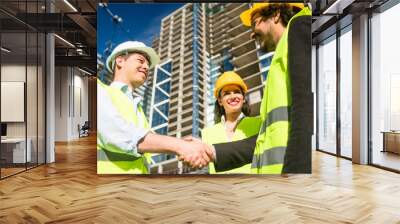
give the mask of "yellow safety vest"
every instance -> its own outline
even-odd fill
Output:
[[[97,174],[149,174],[149,165],[151,157],[151,154],[147,153],[140,157],[135,156],[125,150],[114,145],[105,143],[102,139],[102,134],[97,132]],[[126,95],[119,89],[108,86],[98,80],[98,88],[102,88],[107,91],[107,92],[110,97],[113,104],[123,119],[136,125],[141,125],[142,128],[148,128],[149,126],[144,114],[140,105],[138,107],[139,112],[144,120],[144,122],[139,122],[137,114],[133,109],[132,103]],[[107,121],[98,121],[101,122],[109,122]]]
[[[244,117],[238,124],[235,130],[232,140],[233,141],[241,140],[252,136],[256,135],[260,129],[261,121],[260,117]],[[229,142],[224,128],[224,126],[221,122],[209,127],[202,130],[202,139],[205,143],[210,144],[215,144]],[[216,172],[215,170],[214,163],[209,163],[209,174],[247,174],[251,173],[251,163],[245,165],[241,167],[226,171],[222,172]]]
[[[290,19],[287,28],[283,34],[276,48],[269,70],[263,97],[260,108],[260,114],[262,122],[261,128],[257,140],[252,163],[251,168],[252,173],[265,174],[280,174],[282,171],[284,158],[288,141],[288,137],[290,129],[290,123],[289,119],[290,107],[292,103],[291,94],[291,87],[290,78],[288,72],[288,31],[291,25],[291,21],[295,18],[300,16],[311,15],[310,9],[306,7]]]

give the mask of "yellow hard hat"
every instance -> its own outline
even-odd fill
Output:
[[[271,5],[281,4],[283,3],[254,3],[251,8],[245,11],[240,14],[240,18],[244,26],[251,26],[251,19],[254,13],[262,8],[267,7]],[[305,8],[304,7],[304,4],[302,3],[286,3],[287,5],[301,9]]]
[[[215,97],[218,97],[219,93],[219,92],[224,86],[233,84],[234,85],[238,85],[242,90],[244,94],[246,93],[248,89],[247,86],[242,79],[238,74],[232,71],[227,71],[229,72],[224,72],[217,80],[215,85],[214,94]]]

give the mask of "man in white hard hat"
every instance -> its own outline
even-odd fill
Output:
[[[113,82],[108,86],[98,80],[98,120],[97,147],[97,173],[102,174],[149,174],[148,165],[150,161],[150,153],[174,153],[186,161],[191,161],[194,166],[199,167],[205,166],[210,161],[211,153],[207,145],[200,142],[190,142],[175,138],[156,134],[151,132],[146,118],[142,110],[140,97],[135,95],[133,90],[141,86],[145,81],[148,75],[149,69],[155,66],[159,61],[159,57],[153,49],[138,41],[128,41],[118,45],[107,59],[106,64],[108,70],[114,74]]]

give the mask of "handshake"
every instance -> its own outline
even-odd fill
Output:
[[[189,165],[193,168],[201,168],[207,166],[209,162],[211,162],[215,160],[215,151],[214,147],[203,142],[199,139],[195,138],[191,136],[188,136],[183,138],[183,144],[179,146],[178,154],[178,158],[179,160],[184,162]]]

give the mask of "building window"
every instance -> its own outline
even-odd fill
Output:
[[[348,28],[342,31],[342,35],[340,37],[340,137],[340,150],[341,156],[352,158],[352,36],[351,25]]]
[[[157,89],[156,88],[155,94],[155,98],[154,102],[155,104],[163,101],[169,99],[169,96],[165,95],[166,94],[161,91]]]
[[[163,71],[159,69],[157,72],[157,83],[161,82],[171,77],[169,75]]]
[[[167,127],[160,128],[154,131],[157,133],[163,135],[167,135],[168,127],[166,126]]]
[[[371,117],[372,157],[372,163],[378,165],[397,170],[400,170],[400,155],[395,153],[400,153],[400,102],[399,98],[400,94],[400,71],[398,55],[400,51],[400,34],[396,28],[400,19],[400,3],[379,14],[374,14],[371,20],[371,31],[372,35],[371,40],[371,53],[371,97],[370,101],[371,107]]]
[[[158,109],[167,117],[168,117],[169,111],[169,104],[168,102],[163,104],[159,106],[158,105]]]
[[[155,127],[168,121],[166,120],[156,111],[153,112],[152,127]]]
[[[14,17],[10,17],[11,14],[17,14],[19,18],[24,18],[27,14],[32,15],[43,12],[40,6],[45,2],[37,1],[27,4],[26,1],[18,1],[19,11],[8,14],[4,11],[0,11],[0,16],[2,23],[0,30],[0,43],[1,47],[0,52],[0,75],[0,87],[1,97],[0,101],[2,142],[0,146],[0,179],[37,166],[45,163],[45,141],[46,137],[45,132],[45,108],[46,54],[46,39],[45,34],[32,27],[28,27]],[[1,6],[6,8],[15,9],[15,2],[9,1],[2,1]],[[3,138],[6,138],[10,143],[3,142]]]
[[[318,149],[328,152],[336,154],[336,36],[333,36],[325,42],[319,45],[318,52],[318,113]]]

